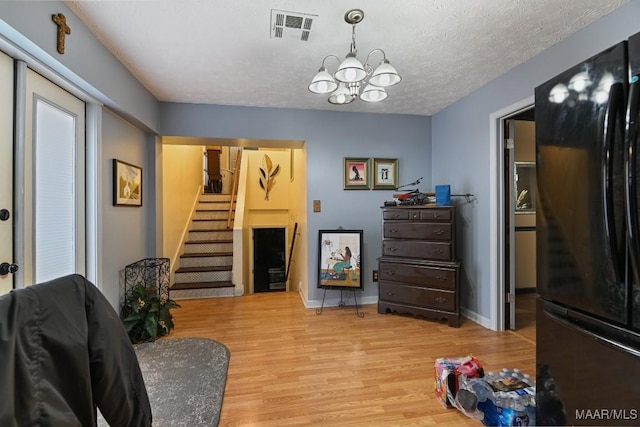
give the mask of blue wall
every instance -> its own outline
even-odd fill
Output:
[[[477,196],[477,203],[462,206],[460,212],[462,219],[462,254],[463,266],[461,299],[463,307],[485,318],[489,318],[491,304],[497,297],[492,291],[489,274],[492,263],[490,241],[490,210],[496,207],[490,199],[490,175],[497,173],[489,168],[491,153],[490,128],[490,115],[533,96],[535,87],[570,67],[640,31],[640,1],[633,0],[629,4],[606,16],[508,72],[432,117],[433,183],[452,182],[452,191],[469,192]]]
[[[308,297],[310,301],[323,299],[321,290],[317,289],[316,273],[317,267],[318,230],[342,227],[346,229],[363,229],[364,251],[363,270],[364,286],[363,297],[377,298],[377,283],[371,282],[372,270],[377,269],[377,258],[381,256],[381,207],[384,201],[391,198],[393,191],[369,190],[343,190],[343,157],[399,158],[399,183],[408,183],[424,176],[420,190],[431,191],[431,118],[422,116],[297,110],[272,108],[238,107],[192,104],[161,103],[159,116],[160,132],[164,135],[233,138],[289,140],[304,140],[307,154],[307,194],[292,194],[291,197],[306,197],[308,215],[306,236],[301,236],[308,247]],[[322,213],[313,213],[312,200],[322,200]]]
[[[125,266],[149,256],[153,256],[153,252],[148,249],[148,240],[156,227],[150,226],[148,205],[153,206],[148,193],[150,186],[145,174],[143,180],[142,207],[113,206],[113,169],[112,162],[114,158],[136,165],[145,165],[145,158],[150,145],[144,132],[121,119],[110,111],[103,109],[102,122],[101,164],[102,170],[101,185],[102,219],[101,236],[99,242],[102,259],[102,281],[100,285],[103,292],[114,307],[119,307],[120,288]],[[143,168],[143,173],[148,172]]]

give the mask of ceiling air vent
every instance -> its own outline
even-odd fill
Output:
[[[273,9],[271,11],[271,38],[288,39],[305,41],[309,41],[309,36],[313,20],[318,15],[313,15],[295,12],[285,11]]]

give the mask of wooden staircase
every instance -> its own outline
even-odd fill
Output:
[[[235,198],[231,207],[231,194],[212,194],[208,193],[201,195],[194,215],[188,237],[184,244],[184,249],[179,261],[179,267],[175,272],[174,283],[171,287],[171,299],[185,299],[230,296],[234,296],[234,285],[232,281],[233,249],[233,229],[228,227],[228,216],[230,211],[232,216],[235,210]]]

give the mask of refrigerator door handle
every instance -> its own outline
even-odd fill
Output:
[[[618,244],[616,234],[613,195],[614,190],[612,161],[613,163],[613,146],[616,135],[616,125],[618,121],[618,114],[622,111],[624,99],[624,89],[622,83],[613,83],[610,88],[610,95],[604,120],[603,140],[601,173],[602,179],[604,222],[605,235],[608,246],[610,256],[608,260],[610,268],[616,282],[620,283],[623,279],[620,266],[620,255],[618,252]]]
[[[568,328],[576,331],[617,350],[630,354],[640,359],[640,351],[632,347],[595,333],[576,324],[568,320],[550,312],[545,308],[543,313],[554,321]]]
[[[634,275],[634,283],[640,283],[640,241],[638,237],[639,228],[637,214],[638,216],[638,207],[636,177],[637,152],[638,146],[638,126],[640,99],[640,81],[637,80],[630,85],[626,122],[624,155],[625,173],[625,211],[627,226],[627,235],[629,242],[629,246],[632,270]]]

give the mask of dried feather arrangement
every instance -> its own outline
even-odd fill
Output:
[[[261,187],[265,192],[265,200],[269,200],[269,194],[275,183],[275,177],[280,171],[279,165],[276,165],[274,169],[272,161],[268,155],[264,155],[264,162],[266,169],[260,167],[260,174],[261,174],[259,182]]]

